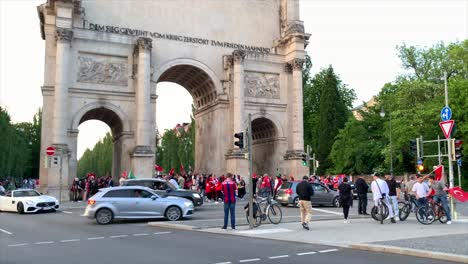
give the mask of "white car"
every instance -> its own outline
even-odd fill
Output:
[[[0,211],[5,211],[18,212],[19,214],[28,213],[32,213],[40,211],[44,211],[49,210],[54,211],[59,208],[59,203],[57,199],[53,197],[40,194],[40,193],[35,190],[31,189],[20,189],[6,192],[5,194],[0,196]]]

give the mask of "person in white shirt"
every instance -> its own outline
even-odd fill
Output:
[[[390,218],[392,223],[395,223],[394,217],[393,210],[391,210],[391,206],[389,202],[388,197],[389,189],[387,184],[384,180],[380,179],[378,175],[374,174],[373,176],[374,180],[371,185],[371,189],[373,194],[373,198],[375,206],[378,206],[379,201],[383,196],[384,200],[383,200],[386,205],[388,209]]]
[[[180,188],[178,182],[174,179],[175,178],[171,176],[169,180],[170,183],[175,187],[177,188],[175,189],[179,189]]]
[[[418,175],[417,180],[417,182],[413,185],[412,190],[415,194],[416,196],[416,203],[418,207],[422,206],[428,203],[426,198],[429,194],[430,190],[429,186],[424,182],[424,178],[422,175]]]

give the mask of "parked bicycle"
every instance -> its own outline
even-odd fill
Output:
[[[405,201],[400,201],[398,202],[399,212],[399,217],[400,221],[405,221],[412,211],[413,210],[418,207],[415,200],[414,196],[412,196],[408,194],[406,194],[405,197]]]
[[[380,221],[381,224],[383,224],[383,221],[388,217],[389,213],[389,209],[385,203],[384,204],[385,196],[384,196],[378,199],[378,206],[374,205],[372,209],[371,210],[371,215],[374,220],[379,221]]]
[[[269,196],[266,198],[256,198],[253,203],[253,214],[254,222],[252,226],[257,227],[261,225],[262,221],[266,221],[266,217],[273,224],[279,224],[282,219],[282,213],[281,209],[276,201],[271,198],[273,197]],[[248,205],[246,209],[246,215],[247,221],[249,224],[249,210]],[[262,204],[266,204],[264,205],[262,209]]]

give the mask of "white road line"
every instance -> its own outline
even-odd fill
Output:
[[[172,233],[170,232],[156,232],[152,234],[156,235],[167,234],[168,234]]]
[[[334,252],[339,250],[337,249],[328,249],[330,250],[326,250],[318,251],[321,253]]]
[[[60,211],[66,214],[73,214],[73,212],[67,211]]]
[[[333,211],[321,209],[312,208],[313,212],[314,210],[317,211],[331,214],[338,215],[342,216],[343,214],[344,213],[340,213]]]
[[[110,236],[110,238],[119,238],[126,237],[129,235],[119,235],[115,236]]]
[[[298,256],[309,255],[316,254],[316,252],[305,252],[301,253],[297,253]]]
[[[276,259],[283,258],[287,258],[290,256],[288,255],[281,255],[279,256],[273,256],[268,258],[271,259]]]
[[[2,229],[0,229],[0,232],[2,232],[9,235],[12,235],[12,233],[6,230]]]
[[[45,241],[41,242],[37,242],[33,244],[39,245],[46,244],[51,244],[55,242],[53,241]]]
[[[61,240],[60,242],[64,243],[71,242],[77,242],[81,240],[79,239],[72,239],[68,240]]]
[[[24,246],[28,245],[28,243],[25,243],[21,244],[16,244],[8,245],[8,247],[15,247]]]
[[[91,237],[93,238],[88,238],[88,240],[96,240],[103,239],[106,237]]]
[[[259,258],[255,258],[253,259],[248,259],[238,261],[241,263],[251,262],[258,261],[262,260]]]
[[[144,233],[140,234],[133,234],[133,236],[145,236],[150,234],[147,233]]]
[[[232,262],[220,262],[218,263],[214,263],[217,264],[232,264]]]

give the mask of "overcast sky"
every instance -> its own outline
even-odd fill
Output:
[[[384,83],[393,81],[397,75],[403,71],[394,47],[403,43],[420,46],[430,46],[439,41],[450,42],[467,39],[468,35],[468,1],[462,0],[421,1],[401,0],[335,1],[302,0],[301,5],[301,18],[304,22],[306,31],[312,35],[307,50],[312,59],[313,65],[312,74],[331,64],[344,82],[356,91],[358,98],[354,104],[357,105],[368,100],[380,90]],[[34,114],[42,104],[42,97],[40,87],[43,83],[44,63],[44,42],[40,36],[39,24],[36,7],[46,0],[0,0],[0,105],[8,110],[14,122],[31,121]],[[159,96],[157,114],[158,127],[160,131],[174,127],[177,123],[188,122],[190,118],[192,99],[186,90],[177,85],[166,85],[158,85],[157,92]],[[81,124],[78,140],[78,156],[87,148],[91,148],[98,139],[104,136],[109,129],[103,122],[89,121]],[[176,112],[170,120],[160,114],[170,109]],[[177,109],[172,105],[175,100],[179,101]]]

